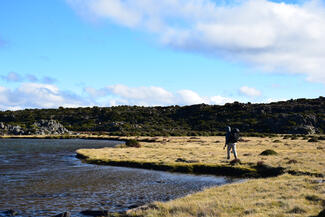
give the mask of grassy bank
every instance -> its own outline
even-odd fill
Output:
[[[319,179],[308,176],[294,176],[286,174],[277,177],[262,179],[255,179],[242,183],[232,184],[211,188],[182,198],[167,202],[157,202],[150,206],[152,208],[142,210],[140,209],[130,212],[128,216],[168,217],[185,217],[204,216],[208,217],[217,216],[227,217],[244,216],[265,217],[304,216],[316,216],[323,209],[324,203],[324,183],[319,183]]]
[[[269,176],[267,169],[281,169],[281,173],[273,174],[279,176],[266,178],[252,179],[244,183],[233,184],[212,188],[175,200],[167,202],[157,202],[145,209],[137,209],[129,212],[127,216],[175,216],[179,217],[198,216],[316,216],[325,205],[324,171],[325,167],[325,141],[321,140],[314,142],[306,140],[306,138],[281,137],[261,138],[250,137],[239,143],[237,149],[241,164],[231,165],[230,161],[226,160],[226,152],[223,148],[224,142],[224,137],[172,137],[138,138],[141,148],[126,148],[122,146],[114,148],[92,149],[81,149],[77,151],[78,155],[83,157],[87,162],[92,163],[125,166],[193,173],[205,173],[243,177],[254,177]],[[260,155],[264,150],[272,150],[277,152],[273,155]]]
[[[325,141],[311,142],[300,139],[283,139],[282,137],[268,138],[260,138],[252,137],[246,138],[238,144],[237,149],[241,164],[231,165],[226,158],[226,152],[223,148],[224,142],[224,137],[170,137],[168,138],[160,137],[154,138],[140,138],[140,142],[141,148],[114,148],[92,149],[83,149],[77,150],[77,153],[85,158],[87,162],[92,163],[127,166],[141,167],[148,168],[151,166],[155,169],[178,171],[177,168],[187,167],[186,172],[198,172],[205,167],[207,169],[214,168],[219,171],[218,168],[224,168],[225,173],[229,170],[238,171],[242,170],[244,174],[250,175],[262,168],[283,168],[283,172],[312,174],[318,176],[324,173],[325,163],[324,157],[325,151]],[[277,154],[275,155],[259,155],[264,151],[269,149],[274,150]],[[227,174],[213,173],[213,174],[228,175]]]

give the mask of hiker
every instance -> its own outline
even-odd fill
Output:
[[[229,161],[230,157],[230,153],[231,149],[234,155],[235,159],[239,159],[237,158],[236,145],[237,141],[238,143],[239,137],[239,129],[236,128],[232,130],[230,126],[227,126],[226,140],[225,143],[224,150],[227,146],[227,158]]]

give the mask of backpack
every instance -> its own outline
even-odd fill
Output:
[[[229,140],[230,143],[234,143],[238,142],[240,137],[239,133],[239,129],[237,128],[233,129],[230,133]]]

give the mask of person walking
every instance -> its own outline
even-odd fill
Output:
[[[224,150],[227,146],[227,158],[229,161],[230,157],[230,155],[231,149],[234,155],[235,159],[238,159],[236,149],[236,143],[238,142],[239,138],[239,129],[237,128],[233,129],[232,130],[230,126],[227,126],[226,130],[227,130],[225,138],[225,143]]]

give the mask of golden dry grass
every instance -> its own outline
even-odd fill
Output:
[[[246,182],[226,185],[212,188],[178,199],[164,203],[160,202],[156,202],[154,208],[143,210],[134,210],[130,215],[138,216],[159,217],[172,217],[216,216],[229,217],[242,216],[263,217],[272,216],[276,217],[291,216],[314,216],[318,214],[322,208],[322,203],[321,199],[325,199],[324,197],[325,189],[324,184],[317,182],[320,179],[303,176],[283,175],[275,178],[259,179],[250,180]],[[317,198],[313,201],[307,199],[311,198]]]
[[[215,187],[175,200],[167,202],[156,202],[151,208],[133,210],[127,215],[134,216],[147,216],[151,217],[162,216],[172,217],[211,216],[254,216],[258,217],[271,216],[316,216],[325,206],[325,189],[324,178],[302,175],[301,176],[285,174],[277,177],[260,179],[252,179],[245,182]],[[211,165],[222,165],[229,166],[229,162],[226,158],[226,152],[223,148],[224,144],[224,137],[168,137],[145,138],[141,137],[137,140],[151,142],[141,142],[141,148],[127,148],[79,149],[78,153],[94,160],[124,162],[122,161],[145,162],[153,162],[163,164],[174,164],[180,158],[189,162]],[[279,138],[257,138],[249,137],[240,142],[237,147],[238,155],[244,165],[255,165],[259,162],[275,167],[284,167],[286,171],[296,171],[324,175],[325,163],[325,141],[311,143],[301,139],[294,140]],[[279,155],[263,156],[259,154],[266,149],[274,149]]]
[[[164,164],[174,164],[179,159],[195,163],[199,163],[211,165],[229,165],[229,161],[226,158],[226,150],[223,150],[224,142],[224,137],[173,137],[167,138],[161,137],[157,137],[154,142],[140,142],[142,148],[114,148],[92,149],[81,149],[76,152],[92,159],[119,161],[150,162],[154,162]],[[262,161],[267,165],[275,167],[283,167],[287,170],[291,170],[304,172],[324,174],[325,170],[325,141],[320,141],[315,143],[311,143],[306,140],[299,139],[295,140],[278,138],[260,138],[251,137],[244,138],[244,142],[238,143],[237,148],[238,156],[244,165],[255,164]],[[279,155],[263,156],[259,154],[266,149],[274,149]],[[140,138],[140,140],[148,140],[151,138]],[[281,142],[273,142],[277,140]]]

